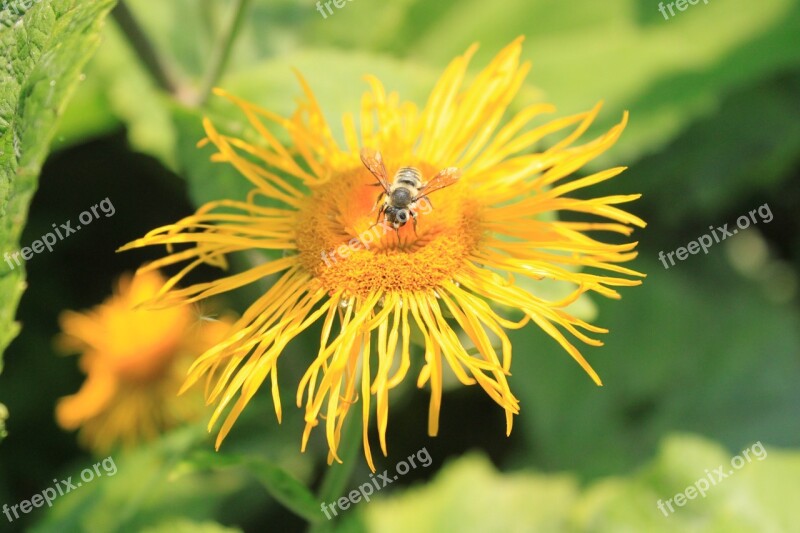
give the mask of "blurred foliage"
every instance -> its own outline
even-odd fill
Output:
[[[202,483],[171,479],[170,475],[188,452],[195,447],[204,435],[203,427],[191,427],[186,430],[171,433],[167,438],[129,455],[116,454],[113,459],[118,471],[112,476],[99,477],[56,500],[51,513],[33,530],[41,532],[84,531],[138,531],[147,526],[178,517],[195,520],[207,520],[211,518],[224,495],[242,486],[239,476],[212,477],[206,476]],[[75,467],[69,474],[77,480],[80,466]]]
[[[642,192],[645,197],[631,207],[650,224],[637,234],[641,256],[632,267],[649,274],[642,287],[622,291],[623,301],[581,300],[582,311],[609,330],[604,347],[583,350],[606,384],[598,389],[550,338],[534,327],[510,333],[515,346],[511,385],[522,406],[511,437],[505,438],[503,413],[476,388],[451,387],[444,398],[439,438],[425,436],[427,393],[403,386],[393,398],[389,432],[390,454],[377,468],[391,468],[407,452],[427,446],[434,460],[433,468],[414,471],[340,522],[323,522],[317,530],[604,531],[789,531],[799,523],[789,514],[798,496],[800,338],[797,291],[800,262],[800,102],[800,4],[792,0],[699,4],[665,21],[654,3],[633,0],[553,2],[400,0],[387,4],[355,0],[324,20],[310,2],[254,1],[220,86],[280,114],[291,114],[300,91],[292,67],[308,80],[336,134],[341,135],[341,114],[358,108],[367,72],[421,106],[445,64],[475,41],[481,43],[471,73],[520,33],[526,36],[524,55],[534,66],[512,110],[534,100],[554,101],[562,114],[584,111],[601,99],[606,103],[590,133],[604,130],[629,109],[632,120],[618,144],[594,164],[625,164],[631,167],[617,179],[588,191],[594,195]],[[201,108],[195,102],[220,30],[231,17],[232,0],[128,1],[129,6],[181,85],[175,94],[166,94],[152,79],[116,22],[104,25],[99,49],[100,23],[113,2],[52,0],[36,4],[20,21],[0,12],[0,215],[0,252],[16,251],[48,143],[54,150],[20,242],[29,244],[54,222],[69,218],[100,196],[111,196],[119,213],[103,228],[81,235],[29,267],[31,286],[21,304],[22,335],[8,349],[8,370],[0,379],[0,399],[12,409],[0,462],[0,502],[15,503],[92,463],[52,421],[53,402],[81,380],[71,362],[55,359],[50,342],[59,309],[88,307],[100,301],[116,275],[158,255],[113,255],[114,248],[215,198],[244,198],[249,184],[228,166],[209,162],[210,148],[197,149],[203,116],[211,116],[228,131],[248,135],[244,118],[228,103],[214,96]],[[326,471],[324,436],[314,434],[305,455],[299,454],[302,412],[288,408],[279,428],[266,393],[256,397],[219,454],[199,426],[172,433],[132,453],[115,455],[119,473],[87,485],[30,516],[38,531],[198,531],[301,530],[313,516],[322,521],[318,498],[309,494]],[[672,250],[766,202],[775,219],[665,271],[657,252]],[[765,443],[770,457],[750,465],[667,518],[655,507],[757,440]],[[16,334],[14,315],[24,284],[21,268],[0,275],[0,352]],[[313,328],[283,355],[281,400],[291,406],[296,384],[320,334]],[[240,309],[270,282],[265,280],[223,302]],[[369,475],[358,456],[354,471],[345,491]],[[394,487],[420,483],[441,469],[432,482],[393,496]],[[500,471],[478,454],[447,462],[475,448],[483,449]],[[260,259],[249,255],[233,259],[234,268]]]
[[[285,97],[297,88],[289,68],[298,68],[311,83],[330,121],[338,125],[342,111],[352,109],[361,90],[351,90],[362,74],[373,73],[406,98],[420,102],[443,65],[476,41],[482,44],[474,63],[483,64],[516,35],[527,35],[524,56],[535,64],[527,88],[538,88],[564,113],[583,112],[602,98],[607,104],[595,129],[603,131],[616,122],[624,109],[630,109],[633,119],[611,158],[630,161],[656,150],[682,132],[693,119],[718,111],[719,100],[731,91],[800,65],[800,49],[795,45],[800,26],[800,5],[791,0],[768,0],[758,3],[737,2],[736,9],[709,4],[665,22],[657,10],[634,0],[620,0],[600,4],[587,0],[565,3],[504,0],[501,7],[476,0],[431,4],[422,0],[405,0],[388,5],[369,3],[340,10],[325,20],[312,8],[303,8],[287,0],[255,4],[237,47],[228,75],[220,84],[230,90],[248,87],[243,96],[284,114],[293,109],[293,99]],[[109,32],[108,45],[100,50],[90,70],[105,82],[86,86],[86,90],[96,90],[98,106],[110,97],[116,118],[128,124],[132,146],[171,161],[171,156],[164,153],[174,140],[166,141],[168,118],[142,71],[132,68],[118,34]],[[166,50],[191,89],[197,86],[211,43],[202,32],[181,31],[188,24],[204,28],[192,0],[181,0],[153,5],[145,0],[130,1],[160,49]],[[404,71],[393,67],[398,57],[408,62]],[[427,69],[429,77],[420,75],[419,69]],[[224,10],[210,16],[220,18]]]
[[[300,516],[312,523],[320,520],[316,499],[305,486],[274,463],[260,459],[205,451],[194,454],[177,466],[173,473],[173,478],[195,472],[216,469],[221,469],[233,467],[244,467],[261,482],[269,493],[279,502]]]
[[[518,532],[612,532],[627,531],[668,532],[722,531],[733,533],[759,533],[765,531],[794,531],[797,523],[793,505],[800,497],[800,487],[796,481],[800,475],[800,453],[773,449],[768,445],[749,452],[749,462],[742,456],[736,460],[737,470],[730,468],[732,456],[729,451],[704,439],[687,435],[676,435],[665,441],[653,461],[631,475],[601,479],[584,488],[570,475],[546,475],[524,472],[501,474],[481,455],[467,455],[445,465],[429,485],[412,488],[389,498],[377,498],[372,504],[358,507],[367,531],[386,533],[412,531],[423,533],[445,531]],[[659,510],[656,502],[670,500],[694,484],[694,498],[684,500],[682,507],[671,502],[673,514],[664,502],[664,511]],[[717,469],[723,465],[725,478],[719,479]],[[708,486],[704,495],[696,489]]]
[[[598,323],[611,330],[602,339],[606,345],[589,353],[589,360],[604,380],[605,387],[597,389],[553,343],[515,356],[511,385],[521,399],[521,422],[535,453],[519,460],[557,470],[578,468],[586,476],[606,475],[627,470],[652,455],[660,438],[673,430],[704,433],[734,449],[759,439],[787,447],[800,445],[800,421],[797,416],[800,393],[795,381],[800,374],[800,336],[797,325],[800,318],[795,305],[772,304],[761,286],[742,281],[726,262],[722,249],[694,258],[695,268],[682,264],[665,271],[655,259],[657,251],[644,247],[640,267],[649,275],[643,287],[625,294],[622,302],[598,300]],[[516,346],[541,345],[545,335],[532,328],[511,333]]]

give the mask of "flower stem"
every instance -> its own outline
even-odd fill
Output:
[[[230,57],[235,39],[238,34],[242,22],[250,4],[250,0],[234,0],[234,12],[228,24],[224,29],[212,53],[210,64],[203,81],[199,95],[198,104],[201,105],[205,103],[214,87],[223,73]]]
[[[321,503],[330,503],[336,500],[343,492],[350,478],[357,460],[359,438],[361,434],[361,425],[358,416],[352,416],[345,420],[339,447],[342,464],[334,463],[328,467],[319,490],[318,497]],[[317,533],[325,530],[326,523],[313,524],[309,529],[309,533]]]
[[[113,10],[112,15],[141,61],[143,65],[157,85],[162,89],[172,95],[178,95],[180,91],[180,86],[171,67],[159,54],[123,0],[120,0]]]
[[[210,41],[216,36],[217,30],[217,5],[215,0],[200,0],[201,20],[205,34],[205,35]]]

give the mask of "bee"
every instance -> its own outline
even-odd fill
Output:
[[[378,198],[376,205],[383,199],[377,218],[380,219],[381,214],[385,214],[385,220],[390,223],[399,236],[399,228],[405,225],[411,219],[416,234],[417,216],[415,211],[418,201],[424,199],[429,202],[428,194],[454,184],[461,176],[461,170],[455,167],[449,167],[442,170],[427,182],[423,182],[423,174],[415,167],[403,167],[397,170],[390,184],[380,151],[369,148],[361,148],[361,159],[366,168],[371,172],[383,189]]]

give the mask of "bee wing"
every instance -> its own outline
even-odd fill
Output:
[[[462,173],[460,169],[456,167],[448,167],[441,171],[423,186],[420,190],[420,196],[429,194],[435,191],[449,186],[455,183],[461,177]]]
[[[383,162],[380,152],[374,149],[364,147],[361,151],[360,155],[363,163],[366,167],[376,178],[387,194],[390,192],[391,188],[384,163]]]

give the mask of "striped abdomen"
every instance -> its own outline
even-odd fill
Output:
[[[403,167],[398,170],[394,178],[393,185],[401,184],[416,189],[422,186],[422,175],[420,171],[413,167]]]

